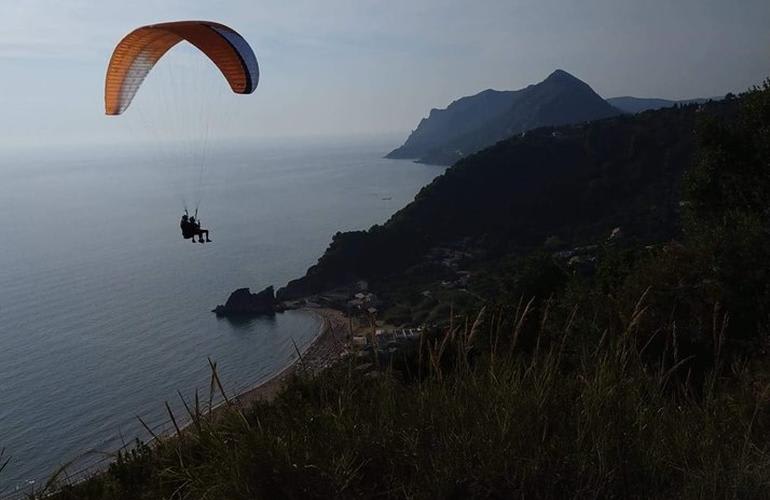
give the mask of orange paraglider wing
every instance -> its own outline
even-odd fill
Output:
[[[179,42],[185,40],[199,49],[217,66],[235,93],[244,94],[252,93],[256,89],[259,78],[259,71],[256,58],[249,44],[235,31],[224,25],[207,21],[181,21],[150,25],[138,28],[124,37],[113,51],[108,68],[105,81],[105,111],[107,115],[119,115],[127,109],[148,73],[162,56]]]

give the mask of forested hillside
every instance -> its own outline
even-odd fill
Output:
[[[419,193],[413,202],[395,214],[386,224],[363,231],[337,234],[327,251],[305,277],[291,283],[279,293],[284,298],[298,297],[338,286],[355,279],[366,279],[374,282],[404,271],[421,260],[433,248],[449,244],[491,257],[536,247],[553,235],[566,245],[587,244],[608,236],[614,228],[620,227],[626,235],[640,241],[663,241],[678,234],[680,223],[681,181],[684,170],[693,160],[696,117],[702,114],[723,114],[730,105],[716,103],[702,108],[696,105],[666,109],[635,116],[620,116],[581,125],[539,129],[507,140],[460,161]]]

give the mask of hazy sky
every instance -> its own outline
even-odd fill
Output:
[[[211,19],[230,25],[252,43],[263,74],[256,94],[240,101],[240,112],[232,119],[245,134],[257,138],[302,135],[407,134],[432,107],[444,107],[455,98],[488,88],[515,89],[541,80],[556,68],[563,68],[590,84],[602,96],[630,95],[681,98],[722,95],[729,91],[741,91],[770,75],[770,0],[761,0],[401,0],[377,1],[349,0],[298,1],[268,0],[122,0],[0,0],[0,145],[111,141],[119,137],[122,129],[103,113],[103,76],[110,53],[122,36],[139,25],[177,19]]]

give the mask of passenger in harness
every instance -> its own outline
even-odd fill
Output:
[[[209,235],[209,231],[200,227],[200,222],[195,219],[195,216],[189,216],[186,209],[185,212],[180,221],[180,226],[183,238],[192,240],[192,242],[196,242],[195,237],[198,236],[198,243],[211,242]]]

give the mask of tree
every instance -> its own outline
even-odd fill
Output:
[[[717,283],[718,298],[731,314],[731,334],[744,338],[765,331],[770,310],[770,199],[770,79],[762,85],[742,95],[736,112],[728,107],[724,113],[704,116],[698,126],[698,151],[695,163],[687,173],[685,181],[685,212],[684,223],[688,244],[703,260],[703,281]]]

